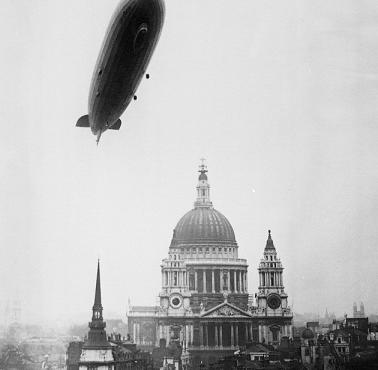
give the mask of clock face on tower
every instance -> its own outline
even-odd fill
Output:
[[[178,294],[172,294],[170,297],[170,304],[172,308],[179,308],[182,304],[182,296]]]
[[[268,306],[272,309],[276,309],[280,307],[281,303],[281,299],[279,295],[274,293],[271,293],[267,298],[267,302]]]

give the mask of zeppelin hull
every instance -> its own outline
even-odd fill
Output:
[[[122,0],[115,12],[107,31],[96,65],[92,79],[88,105],[89,124],[94,134],[105,131],[115,123],[125,110],[133,97],[138,86],[145,72],[160,35],[164,18],[164,4],[162,0]]]

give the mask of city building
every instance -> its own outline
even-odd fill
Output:
[[[361,309],[357,310],[357,306],[356,302],[354,302],[353,307],[353,318],[363,318],[367,317],[365,315],[364,305],[363,302],[360,302],[360,308]]]
[[[270,231],[258,270],[259,284],[255,299],[248,293],[248,267],[247,260],[239,257],[239,249],[232,226],[226,217],[214,208],[211,199],[206,166],[202,164],[199,171],[197,190],[197,198],[192,209],[181,218],[174,229],[167,258],[163,259],[161,266],[161,287],[158,306],[129,306],[128,325],[136,344],[150,350],[159,346],[161,339],[165,339],[166,344],[181,348],[182,358],[193,366],[213,362],[230,354],[252,341],[277,346],[283,337],[292,337],[292,315],[283,283],[283,266],[277,254]]]

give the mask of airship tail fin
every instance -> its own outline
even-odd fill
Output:
[[[83,115],[85,116],[80,117],[76,124],[76,127],[90,127],[89,119],[88,115]]]
[[[121,126],[121,122],[122,123],[120,119],[118,119],[114,124],[109,127],[109,129],[114,130],[119,130]]]

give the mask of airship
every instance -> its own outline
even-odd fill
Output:
[[[103,132],[108,129],[119,130],[121,125],[120,117],[128,106],[132,99],[137,99],[135,94],[140,82],[144,76],[149,77],[146,70],[161,33],[164,20],[165,9],[163,0],[122,0],[115,11],[108,27],[96,64],[91,83],[88,102],[88,114],[80,117],[76,124],[77,127],[90,127],[93,134],[97,136],[97,144]]]

